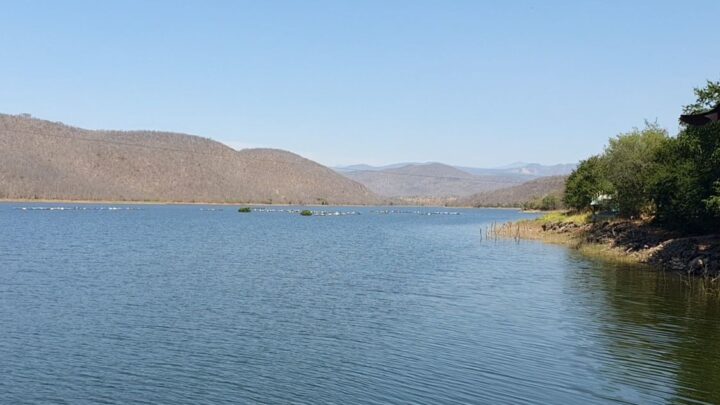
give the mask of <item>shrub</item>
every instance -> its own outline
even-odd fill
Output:
[[[568,177],[564,199],[566,206],[580,211],[589,209],[593,199],[602,194],[613,195],[613,203],[617,205],[620,216],[633,217],[643,213],[652,213],[653,205],[652,180],[658,170],[658,154],[668,140],[667,131],[655,124],[647,123],[643,130],[637,129],[610,139],[602,155],[594,156],[580,163],[576,170]]]
[[[656,222],[664,226],[687,232],[703,232],[720,230],[720,121],[700,126],[683,126],[683,130],[674,138],[668,137],[667,131],[654,124],[647,124],[643,130],[636,129],[610,140],[602,155],[592,157],[582,162],[566,181],[565,203],[570,207],[579,210],[588,209],[592,199],[600,194],[610,194],[621,216],[630,217],[645,213],[654,214]],[[720,104],[720,82],[707,81],[707,87],[695,89],[696,103],[684,107],[684,113],[699,113]]]
[[[720,169],[720,122],[697,127],[688,127],[675,138],[670,140],[659,153],[657,159],[658,169],[651,186],[651,190],[656,206],[656,220],[666,226],[687,231],[712,231],[720,228]]]
[[[597,155],[580,162],[577,168],[571,173],[566,182],[566,186],[565,193],[563,198],[565,205],[578,211],[586,210],[590,208],[590,204],[597,195],[602,194],[611,193],[613,189],[609,181],[604,177],[602,157]]]
[[[653,212],[651,189],[651,179],[658,170],[657,154],[668,139],[667,131],[654,124],[648,123],[643,130],[635,129],[628,133],[622,134],[610,140],[605,150],[602,161],[602,173],[615,190],[614,201],[618,205],[620,215],[626,217],[633,217],[643,213],[649,213]]]
[[[302,210],[300,213],[300,215],[305,216],[311,216],[313,215],[312,211],[308,210]]]
[[[694,92],[696,97],[696,102],[692,104],[683,107],[683,112],[687,114],[692,114],[711,109],[720,104],[720,81],[713,81],[707,80],[705,87],[694,88]]]
[[[561,199],[555,195],[546,195],[541,198],[535,198],[522,204],[522,208],[525,210],[532,210],[549,211],[561,209],[563,207]]]
[[[251,208],[249,207],[243,207],[238,209],[238,212],[243,213],[249,213],[251,212]]]

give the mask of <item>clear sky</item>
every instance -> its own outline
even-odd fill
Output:
[[[692,88],[720,78],[720,53],[717,48],[719,1],[429,1],[86,1],[1,1],[0,16],[0,113],[25,113],[86,128],[169,130],[207,136],[238,148],[262,146],[287,149],[329,165],[361,163],[379,164],[406,161],[439,161],[454,164],[487,167],[518,161],[549,163],[573,162],[600,151],[608,137],[655,119],[675,134],[681,106],[693,100]]]

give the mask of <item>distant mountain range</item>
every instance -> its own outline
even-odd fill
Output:
[[[519,185],[543,177],[568,175],[574,168],[575,164],[562,164],[549,166],[532,163],[517,163],[499,168],[481,168],[452,166],[440,163],[401,163],[384,166],[357,165],[334,168],[340,173],[364,185],[372,191],[382,196],[405,199],[410,201],[447,199],[446,201],[463,200],[464,197]]]
[[[362,184],[372,191],[384,197],[405,198],[443,198],[467,196],[482,191],[487,191],[519,184],[530,179],[522,176],[498,176],[490,175],[478,176],[448,165],[437,163],[427,164],[410,164],[398,167],[376,170],[364,170],[341,172],[345,176]]]
[[[184,134],[150,131],[92,131],[28,117],[0,114],[0,198],[19,199],[94,200],[176,202],[335,204],[376,204],[383,201],[364,186],[324,166],[289,152],[271,149],[246,149],[238,151],[210,139]]]
[[[248,203],[315,204],[381,204],[385,203],[517,206],[530,199],[561,190],[565,177],[543,177],[568,174],[576,165],[545,165],[518,163],[498,168],[456,167],[440,163],[401,163],[383,166],[356,165],[331,169],[292,153],[275,149],[245,149],[238,151],[210,139],[184,134],[153,131],[94,131],[29,117],[0,114],[0,199],[37,199],[60,200]]]
[[[520,207],[524,203],[534,199],[552,195],[560,197],[564,192],[567,176],[552,176],[538,178],[521,184],[510,187],[475,194],[450,202],[450,205],[480,207]]]
[[[333,167],[333,169],[339,172],[343,173],[357,171],[377,171],[397,168],[409,165],[418,164],[420,163],[395,163],[397,164],[392,164],[380,166],[375,166],[364,164],[360,164],[344,166]]]
[[[517,162],[504,166],[493,168],[486,168],[463,166],[454,166],[433,162],[424,163],[412,162],[406,163],[398,163],[380,166],[375,166],[364,164],[332,167],[338,172],[345,173],[359,171],[380,171],[401,168],[407,166],[418,166],[439,164],[456,168],[468,173],[476,175],[519,175],[533,177],[558,176],[568,175],[574,170],[577,165],[573,163],[567,164],[544,165],[536,163]]]
[[[575,168],[578,164],[567,164],[545,165],[534,163],[518,163],[498,168],[485,168],[463,167],[457,167],[460,169],[476,175],[521,175],[537,177],[560,176],[569,175]]]

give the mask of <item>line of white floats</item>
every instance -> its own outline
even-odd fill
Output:
[[[432,211],[414,210],[416,211],[408,210],[372,210],[368,212],[371,214],[385,215],[402,214],[429,215],[461,215],[461,212],[451,211]],[[361,215],[362,213],[358,211],[334,211],[318,210],[316,211],[311,211],[314,216],[334,216],[357,215]],[[287,209],[265,208],[254,208],[250,211],[255,212],[273,213],[272,212],[297,214],[304,210],[299,209]]]
[[[130,211],[141,210],[144,208],[136,207],[103,207],[61,206],[59,207],[14,207],[15,210],[30,211]],[[456,211],[435,211],[413,210],[370,210],[369,214],[388,215],[408,214],[419,215],[461,215],[461,213]],[[338,211],[316,210],[311,210],[313,216],[338,216],[361,215],[362,213],[358,211]],[[283,213],[298,214],[304,210],[299,209],[275,208],[252,208],[251,212],[270,213]],[[223,211],[223,208],[200,208],[200,211]]]
[[[315,210],[310,210],[313,216],[340,216],[357,215],[361,215],[361,213],[357,211],[337,211]],[[303,209],[286,209],[264,208],[252,208],[251,210],[252,212],[273,213],[285,213],[298,214],[305,210]]]
[[[461,215],[461,212],[451,211],[438,211],[408,210],[376,210],[371,212],[384,215],[397,214],[405,214],[426,215]]]

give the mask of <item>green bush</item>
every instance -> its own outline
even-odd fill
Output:
[[[720,225],[720,123],[716,122],[702,126],[687,126],[679,134],[664,145],[657,158],[658,169],[651,186],[656,206],[656,221],[663,225],[688,232],[716,232]],[[694,89],[697,102],[684,106],[683,111],[687,114],[699,113],[720,105],[720,81],[707,81],[706,86]]]
[[[559,196],[555,195],[547,195],[541,198],[535,198],[529,201],[525,202],[521,207],[525,210],[531,210],[548,211],[557,210],[563,208],[562,200]]]
[[[602,158],[602,172],[605,178],[612,186],[615,192],[613,196],[619,210],[620,215],[626,217],[634,217],[644,213],[653,213],[652,198],[650,187],[652,178],[658,170],[657,154],[668,139],[667,131],[654,124],[646,124],[646,128],[641,130],[637,129],[610,139]]]
[[[251,208],[249,207],[243,207],[238,209],[238,212],[243,213],[249,213],[251,212]]]
[[[711,109],[720,104],[720,81],[714,81],[707,80],[705,87],[694,88],[694,92],[696,97],[696,102],[692,104],[683,107],[683,112],[686,114],[692,114],[697,113]]]
[[[672,228],[690,231],[712,231],[720,228],[720,122],[698,127],[688,127],[663,147],[657,158],[658,169],[654,177],[651,187],[656,207],[656,220],[660,223]]]
[[[540,206],[540,210],[556,210],[561,208],[561,199],[554,195],[548,195],[542,198]]]
[[[582,162],[567,180],[564,200],[566,205],[577,210],[587,210],[593,198],[601,194],[612,195],[612,205],[617,207],[621,216],[632,217],[641,214],[652,214],[660,225],[688,232],[707,232],[720,230],[720,121],[700,126],[687,126],[674,138],[668,137],[667,131],[654,124],[647,124],[643,130],[636,130],[611,138],[602,155],[592,157]],[[720,104],[720,82],[707,81],[707,87],[694,89],[697,102],[684,107],[684,113],[696,113],[708,110]]]
[[[652,179],[658,170],[658,154],[668,140],[667,131],[649,122],[643,130],[637,129],[610,139],[604,153],[582,161],[566,182],[564,201],[567,206],[579,211],[588,210],[593,199],[602,194],[611,195],[620,215],[626,217],[634,217],[644,213],[653,213]]]
[[[577,168],[571,173],[566,182],[566,186],[563,201],[567,207],[580,211],[586,210],[590,208],[590,204],[595,197],[600,194],[611,194],[613,190],[612,184],[606,179],[603,170],[604,165],[602,161],[603,157],[597,155],[580,162]]]
[[[313,215],[312,211],[308,210],[302,210],[300,213],[300,215],[305,216],[311,216]]]

